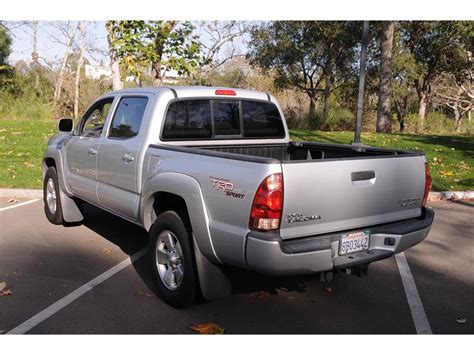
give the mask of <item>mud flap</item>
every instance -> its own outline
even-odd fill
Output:
[[[202,295],[206,300],[212,300],[230,295],[231,293],[231,283],[229,279],[221,269],[220,267],[208,261],[208,260],[201,252],[194,237],[193,238],[194,248],[198,277]]]
[[[61,204],[63,220],[69,223],[81,222],[84,218],[82,213],[74,200],[66,195],[59,187],[60,193]]]

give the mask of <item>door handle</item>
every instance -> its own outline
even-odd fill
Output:
[[[374,185],[376,180],[376,176],[374,171],[359,171],[357,172],[352,172],[351,175],[352,185],[355,187],[367,187],[372,186]]]
[[[134,161],[134,157],[128,153],[127,153],[122,156],[122,160],[127,163]]]
[[[351,175],[351,180],[354,181],[358,181],[369,180],[375,178],[375,172],[373,171],[360,171],[356,172],[352,172]]]
[[[89,148],[88,152],[89,156],[93,156],[97,154],[97,150],[91,147],[92,148]]]

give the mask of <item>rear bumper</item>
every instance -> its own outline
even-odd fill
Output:
[[[340,233],[302,238],[295,240],[283,241],[277,233],[268,233],[252,232],[248,233],[245,251],[247,265],[249,269],[266,274],[280,275],[303,274],[308,274],[339,269],[361,265],[384,259],[403,251],[417,244],[426,238],[431,228],[434,217],[433,210],[424,208],[421,217],[372,227],[357,229],[370,230],[370,243],[369,250],[342,256],[338,256]]]

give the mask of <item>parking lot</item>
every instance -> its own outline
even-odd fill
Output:
[[[191,324],[214,322],[230,333],[307,333],[311,334],[328,333],[383,333],[408,334],[420,332],[447,333],[474,333],[474,205],[473,201],[439,202],[430,204],[436,212],[435,222],[428,239],[405,253],[413,283],[410,288],[410,279],[402,279],[399,260],[394,257],[372,264],[366,277],[339,274],[329,283],[320,283],[319,276],[270,278],[247,272],[233,272],[233,292],[231,296],[185,309],[175,309],[162,302],[156,294],[147,266],[147,258],[140,253],[147,244],[147,233],[140,228],[89,205],[85,205],[85,220],[82,225],[65,227],[51,225],[44,216],[42,201],[19,201],[14,204],[8,202],[8,198],[0,198],[0,282],[5,282],[13,294],[0,297],[0,333],[7,333],[15,328],[18,332],[55,334],[192,333]],[[135,261],[130,263],[130,255]]]

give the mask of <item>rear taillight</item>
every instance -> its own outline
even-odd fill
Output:
[[[425,206],[432,186],[432,179],[430,173],[430,168],[428,163],[425,163],[425,187],[423,199],[422,206]]]
[[[283,178],[281,173],[273,174],[264,179],[257,190],[253,202],[250,215],[249,224],[249,228],[253,230],[264,231],[269,231],[279,229],[283,206]]]

